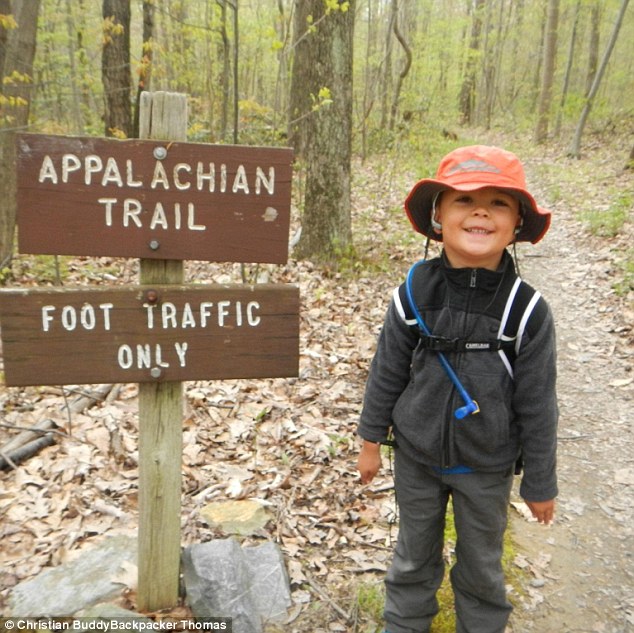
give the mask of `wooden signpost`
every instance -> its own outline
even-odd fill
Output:
[[[185,143],[187,124],[186,95],[160,92],[141,94],[141,140],[130,141],[26,135],[17,138],[19,250],[25,253],[140,257],[140,286],[85,290],[17,289],[0,291],[0,307],[6,384],[13,385],[139,382],[139,541],[138,608],[149,611],[172,607],[177,603],[179,587],[183,380],[297,376],[298,371],[299,319],[299,293],[297,287],[285,285],[184,285],[183,259],[281,264],[287,260],[292,156],[291,149],[218,146]]]

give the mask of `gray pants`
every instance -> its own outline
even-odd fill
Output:
[[[436,593],[444,577],[443,549],[445,517],[448,500],[452,496],[457,535],[456,562],[451,571],[451,581],[455,597],[457,633],[504,633],[512,608],[506,597],[505,582],[501,563],[504,533],[507,525],[507,511],[513,477],[513,469],[503,473],[476,473],[452,475],[441,475],[409,458],[397,449],[395,453],[395,484],[400,517],[398,539],[392,563],[386,577],[385,629],[390,633],[427,633],[438,610]]]

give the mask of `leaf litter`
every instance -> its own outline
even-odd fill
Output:
[[[411,240],[401,203],[416,176],[379,173],[358,164],[354,201],[355,249],[376,266],[351,271],[321,270],[308,262],[289,261],[286,266],[256,271],[274,283],[295,283],[301,288],[300,375],[294,379],[199,381],[185,384],[186,407],[183,420],[182,545],[224,536],[205,522],[200,510],[212,500],[256,499],[268,504],[275,518],[246,542],[273,538],[285,554],[294,600],[289,626],[298,631],[371,629],[375,624],[357,609],[355,590],[362,583],[380,587],[396,534],[391,474],[386,466],[371,486],[360,486],[355,467],[358,444],[355,433],[367,371],[392,288],[399,284],[411,263],[421,257],[421,244]],[[585,191],[561,191],[562,185],[549,180],[550,166],[561,165],[562,148],[534,151],[525,161],[534,190],[554,211],[553,229],[541,245],[518,249],[522,274],[545,294],[558,322],[560,366],[559,390],[561,411],[560,448],[561,490],[557,522],[548,530],[529,521],[520,499],[515,494],[512,530],[519,549],[514,564],[530,577],[521,591],[513,590],[516,608],[509,631],[623,631],[634,621],[631,553],[634,459],[632,449],[632,293],[619,297],[612,289],[619,273],[614,254],[625,251],[632,238],[631,222],[613,239],[596,239],[582,228],[572,203],[580,196],[599,199],[603,194],[590,177]],[[14,585],[67,560],[110,534],[135,532],[138,513],[138,452],[137,385],[127,384],[104,390],[92,405],[68,415],[68,400],[94,393],[95,386],[0,388],[0,447],[19,432],[8,427],[29,427],[45,418],[53,420],[56,444],[0,474],[0,610]],[[138,272],[136,262],[101,258],[91,261],[89,277],[82,274],[86,260],[70,260],[68,285],[135,283]],[[237,282],[244,272],[237,266],[187,262],[188,280],[209,283]],[[631,188],[632,176],[621,173],[613,148],[596,147],[583,168],[599,164],[611,181]],[[134,569],[125,569],[128,605],[134,606]],[[16,285],[35,285],[38,281],[27,274],[16,279]],[[560,199],[548,200],[556,183]],[[15,269],[28,269],[20,255]],[[579,169],[581,163],[569,162],[566,169]],[[487,142],[506,143],[492,136]]]

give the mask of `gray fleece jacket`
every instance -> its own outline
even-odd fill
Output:
[[[360,437],[373,442],[385,441],[391,426],[399,449],[428,466],[447,468],[462,465],[479,472],[503,471],[512,467],[521,454],[524,466],[520,494],[528,501],[545,501],[557,496],[556,465],[557,421],[555,329],[552,314],[541,296],[523,332],[518,354],[509,370],[498,351],[464,351],[445,354],[468,392],[479,404],[480,412],[460,420],[454,418],[454,411],[465,404],[439,362],[435,351],[422,347],[418,329],[412,320],[404,284],[394,292],[370,369],[359,427]],[[433,259],[418,267],[413,280],[413,295],[427,326],[435,336],[480,341],[497,337],[506,300],[517,277],[512,259],[506,252],[498,270],[451,268],[444,257]]]

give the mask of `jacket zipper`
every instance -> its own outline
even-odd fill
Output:
[[[454,421],[454,415],[453,411],[449,411],[446,419],[444,433],[443,468],[449,468],[451,455],[450,445],[451,441],[451,425]],[[469,285],[470,290],[466,307],[463,330],[468,322],[473,294],[477,286],[477,269],[472,269],[470,274]],[[456,371],[459,370],[461,356],[457,356],[455,364]]]

